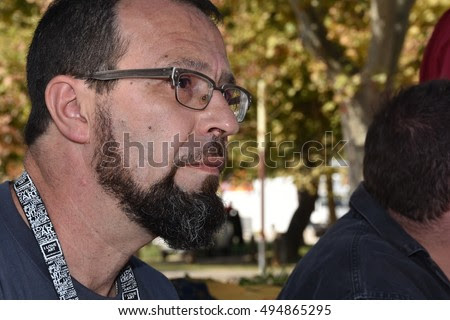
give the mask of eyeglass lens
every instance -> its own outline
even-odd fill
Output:
[[[228,103],[231,109],[235,115],[238,121],[239,122],[243,121],[244,118],[247,110],[248,100],[247,95],[240,90],[236,88],[229,88],[224,90],[223,95]]]
[[[213,92],[213,85],[207,80],[195,74],[185,73],[179,75],[176,88],[177,99],[182,104],[190,108],[197,109],[204,109],[212,98]],[[223,95],[239,122],[241,122],[245,116],[246,110],[248,106],[248,98],[246,94],[237,88],[228,88],[223,91]]]
[[[207,105],[210,100],[213,91],[211,85],[206,81],[197,75],[191,74],[181,74],[178,79],[176,91],[179,102],[191,108],[196,109],[203,109]]]

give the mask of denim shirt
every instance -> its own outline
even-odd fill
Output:
[[[361,184],[353,194],[350,200],[350,211],[335,224],[299,262],[279,295],[278,299],[450,299],[450,281],[422,246],[405,232],[403,228],[390,217],[386,210],[382,208]]]

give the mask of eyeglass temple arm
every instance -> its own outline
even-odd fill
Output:
[[[117,70],[109,70],[96,72],[90,75],[84,78],[90,79],[107,81],[105,80],[113,80],[129,78],[171,78],[176,68],[158,68],[156,69],[139,69]]]

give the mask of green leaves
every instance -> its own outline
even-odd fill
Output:
[[[327,84],[325,64],[311,57],[304,48],[299,38],[295,16],[288,1],[240,0],[242,1],[218,1],[226,13],[224,33],[226,43],[232,48],[242,48],[242,50],[233,50],[229,52],[232,67],[238,78],[238,82],[249,88],[254,95],[256,100],[250,111],[250,114],[241,127],[241,131],[234,139],[240,141],[253,141],[256,147],[256,129],[257,81],[262,78],[267,84],[265,100],[268,117],[267,127],[272,141],[267,146],[266,162],[268,175],[291,174],[305,168],[301,165],[303,155],[300,154],[303,145],[310,140],[320,141],[327,130],[335,131],[339,135],[339,121],[332,121],[336,108],[321,108],[332,98],[332,92]],[[233,163],[228,165],[234,167],[227,172],[233,176],[240,170],[247,150],[242,150],[240,154],[234,149]],[[247,175],[237,175],[249,180],[257,175],[256,167],[245,170]]]
[[[17,175],[22,170],[22,160],[25,150],[22,135],[22,131],[29,113],[30,106],[26,89],[25,63],[28,45],[31,39],[34,27],[38,20],[45,1],[4,0],[0,1],[0,179],[11,178]]]
[[[336,138],[341,140],[341,114],[361,103],[354,100],[362,86],[374,86],[375,90],[382,91],[392,76],[383,71],[377,72],[376,63],[383,63],[383,54],[389,59],[387,48],[379,48],[379,55],[369,55],[370,44],[373,37],[371,21],[371,1],[292,0],[288,1],[268,0],[222,0],[216,2],[226,13],[223,31],[230,50],[229,55],[233,69],[238,76],[238,81],[255,93],[257,80],[264,79],[267,84],[266,105],[269,119],[268,130],[276,143],[293,142],[285,154],[300,151],[303,144],[311,140],[320,142],[326,131],[333,131]],[[450,7],[450,0],[417,0],[410,14],[410,25],[393,79],[393,88],[416,82],[423,50],[434,25],[445,10]],[[256,141],[256,108],[252,108],[249,115],[235,139]],[[267,170],[270,175],[289,174],[300,174],[304,178],[313,173],[307,168],[288,168],[279,162],[279,167]],[[316,32],[322,44],[304,40],[309,31]],[[233,170],[239,170],[239,157],[234,157]],[[247,180],[256,176],[256,170],[247,171]],[[298,17],[306,17],[311,21],[308,25]],[[363,112],[371,109],[364,100]],[[299,16],[295,8],[299,9],[307,15]],[[315,51],[307,46],[323,46]],[[376,97],[380,94],[365,94],[368,98]],[[268,157],[275,157],[267,147]],[[354,111],[351,115],[360,114],[365,117],[364,113]],[[372,74],[367,74],[366,70],[375,70]],[[394,30],[395,20],[389,30]],[[372,56],[380,61],[370,61]],[[363,141],[363,137],[358,137],[357,141]],[[321,157],[321,152],[317,151],[316,155]],[[229,170],[230,175],[237,171]],[[384,6],[395,5],[390,2]],[[357,120],[362,124],[367,121]]]

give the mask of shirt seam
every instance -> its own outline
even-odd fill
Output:
[[[360,277],[358,269],[358,252],[359,244],[362,232],[362,228],[361,227],[363,226],[362,222],[359,222],[358,231],[354,236],[352,240],[351,249],[351,258],[350,256],[351,262],[350,260],[351,266],[351,274],[352,284],[353,296],[354,296],[358,295],[356,294],[361,291],[361,288]]]

